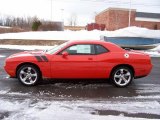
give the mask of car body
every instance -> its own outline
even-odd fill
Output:
[[[16,77],[25,85],[31,86],[37,84],[41,78],[69,78],[73,79],[80,78],[110,78],[116,86],[121,87],[125,87],[131,82],[133,78],[137,78],[147,76],[150,72],[152,68],[151,59],[147,54],[138,51],[128,50],[130,51],[125,50],[118,46],[112,43],[98,40],[76,40],[74,41],[70,41],[53,48],[47,51],[27,51],[11,55],[6,59],[4,68],[8,74],[12,77]]]

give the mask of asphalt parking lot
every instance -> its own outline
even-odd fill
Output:
[[[76,109],[86,111],[91,115],[106,116],[110,115],[117,116],[135,117],[140,118],[160,119],[160,58],[152,58],[153,68],[149,76],[142,78],[134,80],[131,85],[126,88],[117,88],[113,86],[109,83],[104,81],[97,80],[77,81],[79,80],[67,81],[61,81],[53,80],[49,81],[49,80],[42,82],[40,85],[32,87],[26,87],[20,84],[17,79],[9,78],[8,77],[3,68],[5,58],[12,54],[20,51],[21,50],[16,50],[0,49],[0,56],[1,54],[0,61],[0,119],[8,119],[13,118],[26,119],[24,118],[34,119],[38,116],[29,116],[25,117],[27,112],[30,108],[38,110],[42,112],[40,106],[37,107],[37,103],[41,102],[44,103],[43,101],[49,101],[52,105],[56,100],[56,107],[58,102],[60,102],[58,109],[64,109],[70,110],[76,107]],[[17,105],[22,105],[22,103],[26,103],[25,100],[29,100],[30,102],[29,104],[23,105],[27,108],[20,112],[21,108],[13,109],[10,104],[15,102],[19,104]],[[2,102],[7,101],[10,105],[9,109],[4,109]],[[74,103],[74,105],[68,106],[68,103]],[[47,108],[44,104],[43,109],[49,109]],[[72,119],[77,116],[73,115]]]

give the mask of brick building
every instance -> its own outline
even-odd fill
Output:
[[[138,12],[134,9],[128,10],[130,9],[116,8],[109,8],[96,15],[95,20],[97,24],[105,24],[105,29],[108,30],[116,30],[121,28],[128,27],[129,25],[129,13],[130,15],[130,26],[145,27],[145,28],[154,29],[160,29],[160,14],[156,13],[152,13]]]

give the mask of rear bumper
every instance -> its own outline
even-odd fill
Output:
[[[145,65],[144,67],[140,68],[137,69],[135,75],[134,79],[135,77],[135,79],[145,77],[150,74],[150,73],[152,69],[152,64],[148,64],[150,65]]]

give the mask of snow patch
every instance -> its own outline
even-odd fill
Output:
[[[28,45],[0,45],[0,48],[11,49],[24,50],[44,50],[53,48],[57,46],[58,45],[50,46],[42,46],[30,45],[26,46]]]
[[[143,51],[152,57],[160,57],[160,53],[157,51]]]
[[[25,96],[30,95],[30,93],[26,93],[18,92],[10,92],[9,88],[8,90],[0,90],[0,95],[11,95],[15,96],[16,95],[21,96]]]
[[[138,95],[137,97],[133,97],[135,98],[148,99],[160,99],[160,95],[153,95],[155,96],[151,95],[146,96]]]
[[[7,90],[0,90],[0,95],[5,94],[9,91]]]
[[[10,28],[12,27],[4,26],[0,26],[0,28]]]
[[[95,113],[97,109],[104,110],[116,110],[114,109],[121,111],[121,110],[126,112],[139,113],[147,111],[150,113],[157,113],[159,114],[160,107],[159,103],[155,101],[151,102],[135,102],[137,103],[129,102],[119,103],[100,101],[97,102],[93,101],[40,101],[36,103],[35,101],[27,100],[19,102],[19,101],[14,102],[12,101],[4,100],[0,100],[0,111],[3,112],[10,112],[9,116],[4,119],[5,120],[11,120],[9,119],[16,120],[14,119],[19,120],[23,119],[28,120],[34,120],[32,119],[39,120],[45,120],[43,119],[52,120],[61,120],[59,119],[68,120],[75,120],[73,119],[80,120],[89,120],[87,119],[96,120],[98,119],[103,120],[116,120],[114,119],[123,120],[148,120],[144,118],[140,118],[126,117],[121,114],[117,116],[108,115],[104,116],[101,116],[97,114],[92,114],[93,112]],[[156,112],[151,112],[151,111],[155,111]]]
[[[0,111],[3,112],[7,112],[5,111],[12,112],[17,111],[21,109],[25,109],[24,108],[28,102],[28,101],[23,102],[21,103],[17,101],[12,102],[14,101],[9,101],[5,100],[4,102],[4,100],[0,100]]]
[[[133,27],[129,27],[123,28],[115,31],[109,32],[111,33],[107,35],[106,33],[106,36],[111,37],[116,37],[114,36],[119,37],[124,37],[122,36],[131,37],[137,37],[152,38],[160,38],[160,30],[153,30],[145,28],[135,27],[137,26],[131,26]]]
[[[103,31],[97,31],[99,30],[89,31],[84,30],[82,31],[45,31],[41,32],[43,31],[35,32],[26,32],[14,33],[10,33],[0,34],[0,39],[19,39],[24,40],[22,39],[27,40],[25,39],[34,40],[98,40],[100,39],[100,35],[106,33]]]
[[[7,56],[1,55],[0,54],[0,58],[6,57]]]
[[[144,28],[135,27],[133,26],[134,27],[129,27],[121,29],[114,31],[101,31],[97,30],[89,31],[84,30],[78,31],[68,31],[70,30],[62,31],[46,31],[30,32],[12,33],[10,33],[0,34],[0,39],[20,39],[41,40],[99,40],[100,38],[100,36],[117,37],[125,36],[132,37],[141,37],[156,38],[160,38],[160,30],[152,30]]]
[[[159,93],[160,91],[160,85],[154,85],[150,84],[152,85],[149,84],[148,85],[144,85],[140,86],[136,89],[136,93],[140,94],[144,93],[143,94],[149,93],[151,94],[155,93]]]
[[[10,95],[14,95],[13,96],[17,95],[22,96],[26,96],[31,95],[29,93],[25,93],[17,92],[10,92],[6,94]]]

